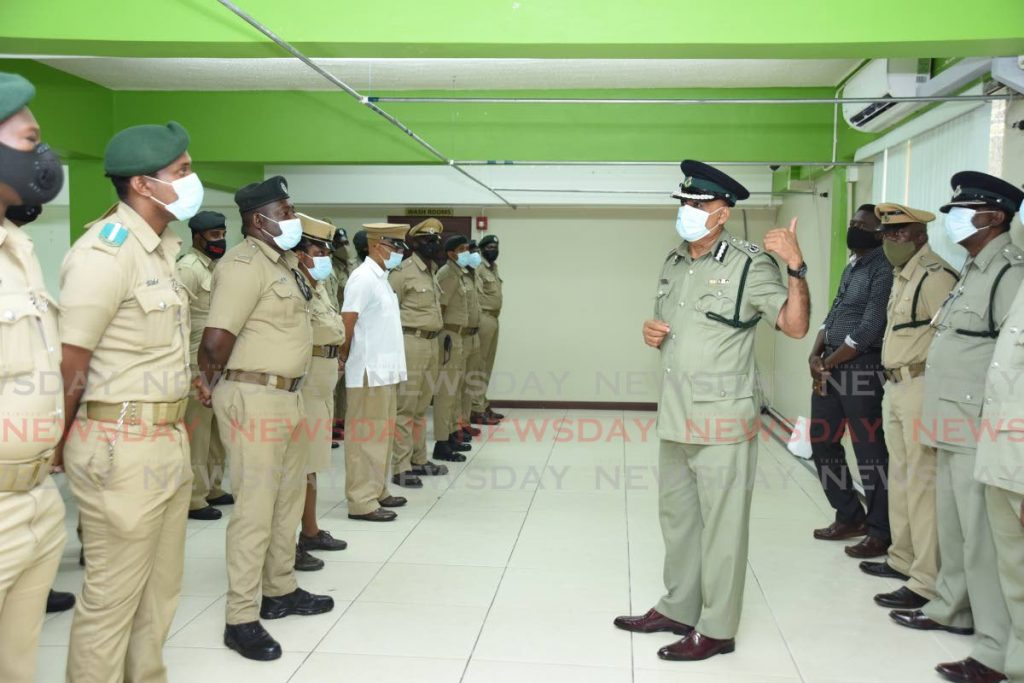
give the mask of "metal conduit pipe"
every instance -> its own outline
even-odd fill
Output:
[[[608,194],[645,195],[659,195],[671,198],[671,193],[663,191],[643,190],[586,189],[530,188],[494,188],[499,192],[547,193]],[[751,196],[757,195],[770,196],[797,195],[813,195],[814,191],[782,191],[776,192],[765,191],[761,192],[749,192]]]
[[[229,0],[217,0],[225,7],[317,73],[410,137],[433,156],[492,194],[509,207],[515,209],[513,205],[492,188],[457,165],[455,161],[449,158],[395,117],[381,108],[374,102],[315,63],[296,48]]]
[[[812,104],[817,105],[869,104],[881,101],[897,103],[978,102],[1015,99],[1015,94],[984,94],[957,96],[919,96],[872,98],[845,98],[841,97],[821,98],[682,98],[672,99],[638,98],[620,99],[598,98],[567,98],[457,97],[418,97],[378,96],[367,98],[372,103],[447,104],[597,104],[620,105],[778,105]]]

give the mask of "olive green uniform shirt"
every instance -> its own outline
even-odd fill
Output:
[[[500,314],[503,302],[502,289],[503,281],[499,274],[497,264],[490,264],[485,259],[476,273],[480,305],[482,310],[496,317]]]
[[[441,307],[441,288],[429,267],[417,253],[392,270],[389,276],[389,282],[399,301],[402,326],[414,328],[430,332],[440,331],[443,326]]]
[[[900,268],[895,268],[892,287],[887,310],[887,325],[883,340],[881,357],[884,368],[893,369],[925,362],[935,329],[929,324],[956,283],[957,276],[951,266],[937,255],[925,244]]]
[[[662,384],[658,418],[658,435],[660,439],[693,444],[723,444],[747,441],[756,436],[759,407],[755,378],[754,337],[756,323],[763,318],[773,328],[788,297],[788,290],[775,261],[758,247],[723,231],[718,242],[708,253],[695,260],[691,258],[685,242],[669,253],[661,271],[654,308],[654,317],[667,323],[671,329],[661,346]]]
[[[459,266],[449,259],[439,270],[437,274],[437,281],[441,289],[441,297],[440,302],[443,308],[443,321],[446,325],[471,326],[469,320],[469,302],[470,290],[476,291],[472,274],[468,269]]]
[[[228,331],[236,336],[236,342],[225,369],[267,373],[295,379],[305,374],[311,358],[312,334],[310,306],[303,295],[296,278],[305,278],[298,270],[297,256],[292,252],[279,253],[262,241],[248,235],[242,242],[228,250],[214,270],[210,311],[207,326]]]
[[[1011,311],[1011,304],[1024,279],[1024,252],[1010,242],[1010,236],[1005,233],[990,241],[976,257],[968,259],[961,278],[938,313],[933,324],[936,329],[926,365],[924,405],[920,438],[925,444],[958,453],[975,453],[982,426],[980,420],[984,403],[986,375],[992,362],[998,331]]]
[[[344,325],[338,309],[334,308],[330,296],[330,290],[324,282],[317,282],[313,290],[313,296],[309,303],[312,329],[312,344],[319,346],[343,344],[345,339]]]

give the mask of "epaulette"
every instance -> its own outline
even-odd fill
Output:
[[[730,243],[735,247],[738,252],[743,254],[749,258],[752,258],[757,255],[765,253],[762,248],[748,241],[733,237],[732,236]]]
[[[1024,265],[1024,250],[1014,244],[1009,244],[1001,250],[1001,255],[1013,266],[1020,266]]]
[[[250,264],[251,263],[255,253],[255,251],[246,252],[242,251],[234,256],[234,261]]]

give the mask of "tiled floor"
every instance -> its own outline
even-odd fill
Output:
[[[322,526],[351,544],[345,552],[319,554],[328,564],[323,571],[298,575],[302,587],[334,596],[335,611],[315,617],[291,617],[266,624],[286,652],[274,663],[249,662],[223,647],[225,520],[189,523],[182,599],[165,653],[172,681],[184,683],[327,681],[450,683],[594,682],[865,683],[935,681],[934,664],[967,656],[970,639],[905,630],[892,624],[870,596],[899,584],[864,576],[842,551],[842,545],[812,541],[810,530],[831,520],[828,507],[812,474],[771,440],[761,446],[751,526],[751,545],[744,613],[736,653],[693,664],[661,662],[654,653],[675,638],[671,634],[633,635],[612,628],[611,619],[618,614],[644,612],[660,597],[662,550],[656,498],[657,443],[648,412],[510,411],[508,427],[476,441],[469,461],[444,477],[428,478],[422,491],[399,491],[411,500],[394,524],[369,524],[346,519],[341,450],[334,450],[338,470],[323,478],[319,502]],[[63,681],[71,613],[50,616],[44,628],[39,655],[39,682]],[[56,587],[78,591],[83,575],[77,565],[78,545],[69,520],[69,540]]]

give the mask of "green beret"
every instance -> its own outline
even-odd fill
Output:
[[[468,244],[469,241],[467,237],[459,234],[455,234],[447,238],[444,243],[444,248],[446,252],[453,251],[463,244]]]
[[[226,218],[222,213],[211,211],[201,211],[188,221],[188,226],[192,232],[200,232],[208,230],[226,228]]]
[[[493,242],[497,247],[499,241],[497,236],[493,234],[488,234],[479,240],[479,245],[482,249]]]
[[[187,131],[177,122],[172,121],[165,125],[148,124],[130,127],[117,133],[106,146],[104,157],[104,172],[109,176],[129,177],[154,173],[168,166],[188,149],[190,139]]]
[[[35,88],[30,82],[20,75],[7,73],[0,73],[0,121],[5,120],[21,110],[35,96]]]
[[[263,181],[252,183],[241,188],[235,193],[234,200],[238,206],[240,212],[244,213],[261,207],[271,203],[289,198],[287,182],[283,176],[275,176]]]

